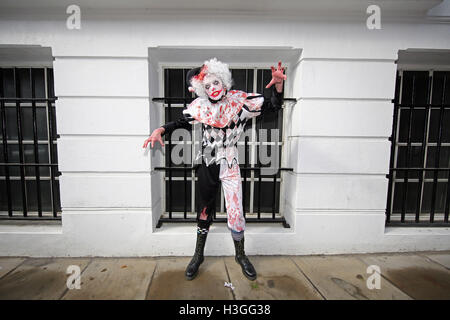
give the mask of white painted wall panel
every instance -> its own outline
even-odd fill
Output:
[[[149,98],[60,98],[56,102],[57,127],[59,134],[99,134],[118,135],[122,134],[129,135],[145,135],[149,134]]]
[[[54,65],[55,91],[56,96],[106,96],[145,97],[149,95],[148,91],[148,66],[147,59],[121,58],[103,58],[55,58]]]
[[[305,174],[297,174],[297,188],[296,208],[302,210],[314,209],[323,210],[385,210],[388,183],[388,179],[384,175],[378,176],[356,175],[327,175]]]
[[[382,30],[368,30],[363,21],[359,23],[326,21],[312,17],[308,19],[296,17],[276,17],[268,16],[245,19],[241,14],[223,14],[215,16],[209,15],[207,19],[199,15],[185,16],[179,13],[154,14],[138,18],[131,16],[126,19],[83,20],[82,30],[67,30],[64,20],[59,13],[56,19],[39,23],[26,19],[15,19],[8,14],[8,19],[0,20],[0,37],[5,44],[38,44],[52,47],[54,56],[146,56],[147,47],[161,45],[172,46],[176,45],[187,46],[197,45],[232,46],[247,45],[251,46],[272,45],[283,45],[304,48],[304,57],[313,58],[380,58],[396,59],[397,49],[418,48],[432,48],[441,49],[450,48],[449,32],[450,26],[445,24],[417,23],[390,23],[383,21]],[[210,33],[192,33],[197,28],[201,28]],[[228,30],[219,36],[213,30]]]
[[[390,99],[394,98],[396,67],[393,61],[388,61],[340,60],[302,60],[300,69],[301,75],[301,98],[343,98],[366,99]]]
[[[150,174],[115,174],[97,174],[93,175],[79,174],[61,174],[60,180],[61,203],[63,210],[67,208],[143,208],[148,208],[151,206],[150,189]]]
[[[317,249],[317,253],[325,251],[329,253],[338,251],[342,251],[342,249],[352,244],[354,248],[361,247],[363,248],[368,246],[372,243],[380,241],[383,235],[385,216],[383,211],[376,213],[352,214],[354,213],[333,214],[327,213],[305,212],[297,215],[298,237],[298,242],[308,243],[313,247]]]
[[[387,174],[389,168],[390,142],[377,139],[337,138],[307,138],[304,137],[295,139],[299,139],[297,161],[293,163],[295,166],[295,171],[301,173],[354,173]]]
[[[312,100],[307,99],[299,101],[293,109],[292,122],[296,124],[292,126],[291,135],[322,136],[344,136],[367,137],[390,137],[392,130],[392,125],[393,105],[390,100],[383,101],[373,100],[332,100],[328,99],[320,100]]]
[[[71,137],[63,136],[58,141],[58,152],[59,170],[62,172],[66,171],[81,172],[148,172],[150,169],[149,151],[142,148],[145,137],[133,136],[118,137],[112,136],[83,136],[85,137],[75,136]],[[151,151],[155,153],[161,151]]]

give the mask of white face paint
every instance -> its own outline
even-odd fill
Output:
[[[208,97],[214,100],[220,100],[224,94],[225,93],[225,89],[223,85],[221,80],[216,76],[212,74],[205,76],[203,83],[206,94],[207,93]]]

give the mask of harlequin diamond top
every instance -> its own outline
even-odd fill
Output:
[[[226,159],[229,167],[231,167],[234,159],[238,164],[238,156],[237,143],[248,119],[259,115],[264,101],[264,97],[256,93],[247,93],[237,90],[230,90],[223,99],[215,103],[206,98],[200,97],[194,100],[183,112],[185,117],[192,119],[191,124],[198,122],[203,123],[203,132],[202,151],[199,151],[196,160],[203,157],[207,166],[215,160],[217,164],[221,159]]]

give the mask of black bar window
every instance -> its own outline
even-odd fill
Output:
[[[280,129],[279,140],[278,138],[280,159],[279,163],[281,164],[283,114],[281,109],[278,113],[266,114],[248,121],[244,130],[255,130],[254,142],[247,138],[243,141],[239,142],[244,148],[245,159],[240,160],[241,173],[243,188],[243,194],[244,214],[248,222],[282,222],[287,228],[288,226],[280,212],[281,171],[291,171],[291,168],[281,168],[276,175],[266,176],[260,174],[260,168],[265,167],[259,162],[258,149],[260,145],[259,138],[259,129]],[[177,165],[172,162],[170,155],[175,144],[180,142],[175,140],[170,135],[165,137],[165,168],[155,168],[165,172],[165,214],[160,218],[158,226],[163,222],[178,222],[195,221],[196,214],[195,209],[195,170],[192,166],[192,158],[190,164]],[[164,102],[165,110],[165,122],[173,121],[181,116],[183,108],[193,100],[195,96],[187,90],[186,75],[190,69],[166,68],[164,72],[164,98],[154,98],[153,101]],[[271,90],[264,87],[271,79],[271,69],[231,69],[234,82],[233,89],[261,93],[265,90]],[[226,222],[224,199],[220,188],[217,198],[214,222]],[[191,145],[195,143],[200,143],[200,141],[191,141]],[[273,140],[269,131],[269,141]],[[201,130],[200,126],[193,130]]]
[[[419,226],[449,226],[450,176],[450,71],[400,71],[397,76],[397,81],[394,105],[393,125],[388,197],[386,215],[386,225]]]
[[[53,69],[44,67],[36,68],[0,68],[0,142],[1,146],[0,157],[0,219],[60,219],[61,208],[60,201],[57,160],[55,100],[53,81]]]

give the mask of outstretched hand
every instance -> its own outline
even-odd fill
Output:
[[[271,86],[275,84],[275,86],[278,92],[282,92],[283,86],[283,81],[286,80],[286,76],[284,73],[285,68],[281,66],[283,64],[279,60],[277,69],[274,68],[276,67],[271,66],[272,74],[272,78],[268,85],[267,84],[266,88],[270,88]]]
[[[143,147],[143,148],[147,148],[148,144],[151,143],[151,146],[153,149],[155,141],[156,142],[158,142],[162,145],[160,146],[164,146],[164,144],[161,135],[164,133],[165,129],[163,128],[158,128],[156,129],[155,129],[149,138],[145,140]]]

